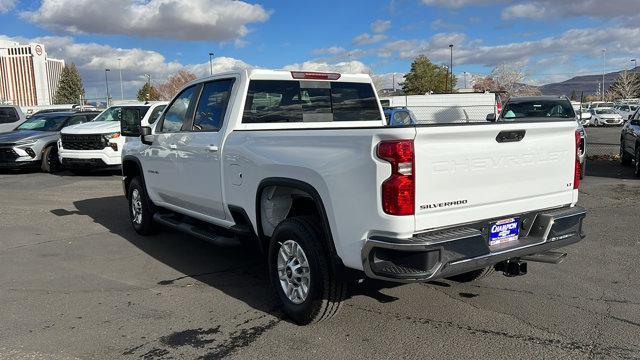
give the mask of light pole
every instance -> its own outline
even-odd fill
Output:
[[[445,69],[446,72],[445,77],[445,92],[443,93],[448,93],[448,89],[449,75],[449,69],[447,65],[442,65],[443,69]]]
[[[210,73],[210,75],[213,75],[212,60],[212,59],[214,55],[213,51],[208,53],[209,57]]]
[[[119,76],[120,82],[121,96],[121,100],[124,100],[123,85],[122,75],[122,71],[121,58],[118,58],[119,66]]]
[[[106,91],[107,101],[106,99],[107,105],[108,108],[109,106],[110,98],[108,80],[108,72],[110,72],[110,70],[111,69],[107,68],[105,70],[105,77]]]
[[[450,51],[450,70],[451,76],[450,80],[451,84],[451,92],[453,92],[453,85],[454,87],[453,80],[453,49],[454,45],[452,44],[449,45]]]
[[[601,100],[604,101],[605,85],[605,80],[606,62],[606,49],[602,49],[603,59],[603,64],[602,81],[602,85]]]
[[[467,74],[469,74],[465,71],[464,73],[463,71],[464,81],[464,87],[466,90],[467,86]]]
[[[637,62],[636,59],[631,59],[630,61],[634,63],[634,67],[633,70],[635,70],[637,66]]]
[[[147,73],[144,74],[144,75],[147,79],[147,91],[149,91],[145,94],[145,98],[148,102],[149,100],[151,87],[150,83],[150,79],[151,75]]]

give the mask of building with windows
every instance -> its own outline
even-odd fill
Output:
[[[43,44],[31,43],[27,45],[22,45],[16,42],[0,40],[0,103],[5,103],[22,106],[36,106],[53,104],[53,98],[59,82],[61,73],[65,65],[64,60],[48,58]]]

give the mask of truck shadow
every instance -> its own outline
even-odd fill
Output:
[[[186,286],[195,280],[201,282],[241,301],[255,309],[282,318],[278,303],[269,281],[265,259],[258,250],[249,245],[236,248],[223,248],[168,228],[163,228],[157,235],[146,237],[138,235],[129,225],[126,199],[122,195],[82,200],[74,202],[77,211],[69,211],[62,209],[50,210],[56,216],[83,215],[88,216],[111,232],[118,235],[150,256],[185,275],[173,278],[157,278],[157,286]],[[370,297],[384,304],[398,299],[381,293],[382,289],[398,286],[399,284],[375,281],[370,281],[360,284],[353,281],[348,297],[360,295]]]
[[[588,160],[586,167],[586,177],[597,177],[619,179],[637,179],[633,173],[633,166],[622,166],[619,161],[605,160]]]

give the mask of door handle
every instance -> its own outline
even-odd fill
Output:
[[[210,145],[206,147],[209,152],[217,152],[219,149],[219,147],[215,145]]]
[[[175,144],[170,144],[169,148],[173,150],[177,149],[177,145]]]

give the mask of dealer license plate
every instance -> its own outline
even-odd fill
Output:
[[[513,218],[509,218],[490,223],[489,245],[494,245],[516,240],[518,239],[519,233],[519,225],[520,219],[517,217]]]

